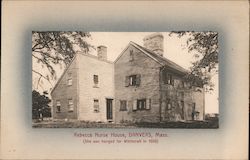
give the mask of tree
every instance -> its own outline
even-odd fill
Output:
[[[41,78],[45,79],[46,80],[51,84],[51,80],[55,80],[56,78],[56,73],[55,68],[54,70],[55,65],[61,65],[63,64],[68,65],[71,61],[75,55],[77,51],[80,51],[84,53],[87,53],[92,46],[86,42],[86,38],[90,38],[90,34],[87,32],[78,32],[80,31],[72,32],[61,32],[57,31],[51,32],[37,32],[37,31],[32,33],[32,57],[37,60],[36,62],[40,64],[48,70],[47,74],[42,73],[38,70],[33,69],[32,72],[38,75],[39,77],[37,84],[37,86],[39,85]]]
[[[42,93],[44,94],[42,95],[38,92],[34,90],[32,92],[32,119],[40,119],[41,117],[42,121],[44,117],[51,117],[51,109],[49,105],[49,104],[51,101],[47,96],[48,93],[46,92]]]
[[[186,77],[188,81],[192,82],[192,84],[194,84],[205,87],[206,91],[212,91],[214,87],[214,85],[211,81],[212,76],[213,76],[218,73],[218,34],[219,33],[210,31],[204,32],[184,31],[181,31],[177,32],[172,32],[169,34],[170,36],[175,35],[180,38],[186,36],[188,37],[187,40],[186,46],[188,50],[189,53],[193,53],[195,58],[195,62],[192,62],[192,67],[190,68],[191,72]]]

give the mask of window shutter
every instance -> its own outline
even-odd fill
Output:
[[[126,87],[129,86],[129,76],[126,76],[125,79],[125,85]]]
[[[147,99],[146,102],[146,108],[147,110],[151,109],[151,99]]]
[[[137,75],[136,76],[136,85],[139,86],[141,82],[141,75],[139,74]]]
[[[133,111],[137,110],[137,100],[134,100],[133,103]]]

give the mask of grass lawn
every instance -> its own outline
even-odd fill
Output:
[[[219,122],[218,118],[210,118],[204,121],[198,121],[178,122],[169,122],[151,123],[147,122],[135,123],[119,123],[121,124],[107,123],[90,122],[82,121],[64,121],[60,120],[56,121],[55,120],[38,122],[33,122],[33,128],[219,128]]]

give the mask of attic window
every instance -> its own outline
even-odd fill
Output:
[[[134,55],[133,50],[130,50],[130,54],[129,61],[133,61],[134,59]]]

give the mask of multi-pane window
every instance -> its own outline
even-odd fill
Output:
[[[174,85],[174,80],[172,75],[171,74],[167,74],[166,76],[166,80],[167,84]]]
[[[135,86],[136,84],[136,75],[132,75],[130,76],[129,77],[129,85],[131,86]]]
[[[61,112],[61,105],[60,101],[56,101],[56,106],[57,112]]]
[[[68,99],[68,111],[73,111],[74,110],[74,106],[73,101],[72,99]]]
[[[120,111],[127,111],[127,101],[125,100],[121,100],[120,103]]]
[[[99,81],[98,76],[99,75],[93,75],[93,81],[95,86],[97,86]]]
[[[163,80],[165,84],[175,85],[174,84],[174,78],[173,78],[172,74],[166,73],[167,72],[163,72]]]
[[[67,84],[69,86],[73,85],[72,84],[72,74],[70,73],[68,73]]]
[[[146,108],[146,99],[140,99],[138,100],[137,101],[137,109],[140,110],[145,110]]]
[[[151,108],[151,99],[145,99],[147,98],[143,99],[140,99],[134,100],[132,108],[133,111],[140,110],[150,110]]]
[[[99,112],[99,100],[98,99],[94,99],[94,112]]]
[[[141,81],[141,77],[138,73],[138,75],[134,75],[126,76],[125,82],[126,84],[126,86],[139,86]]]

